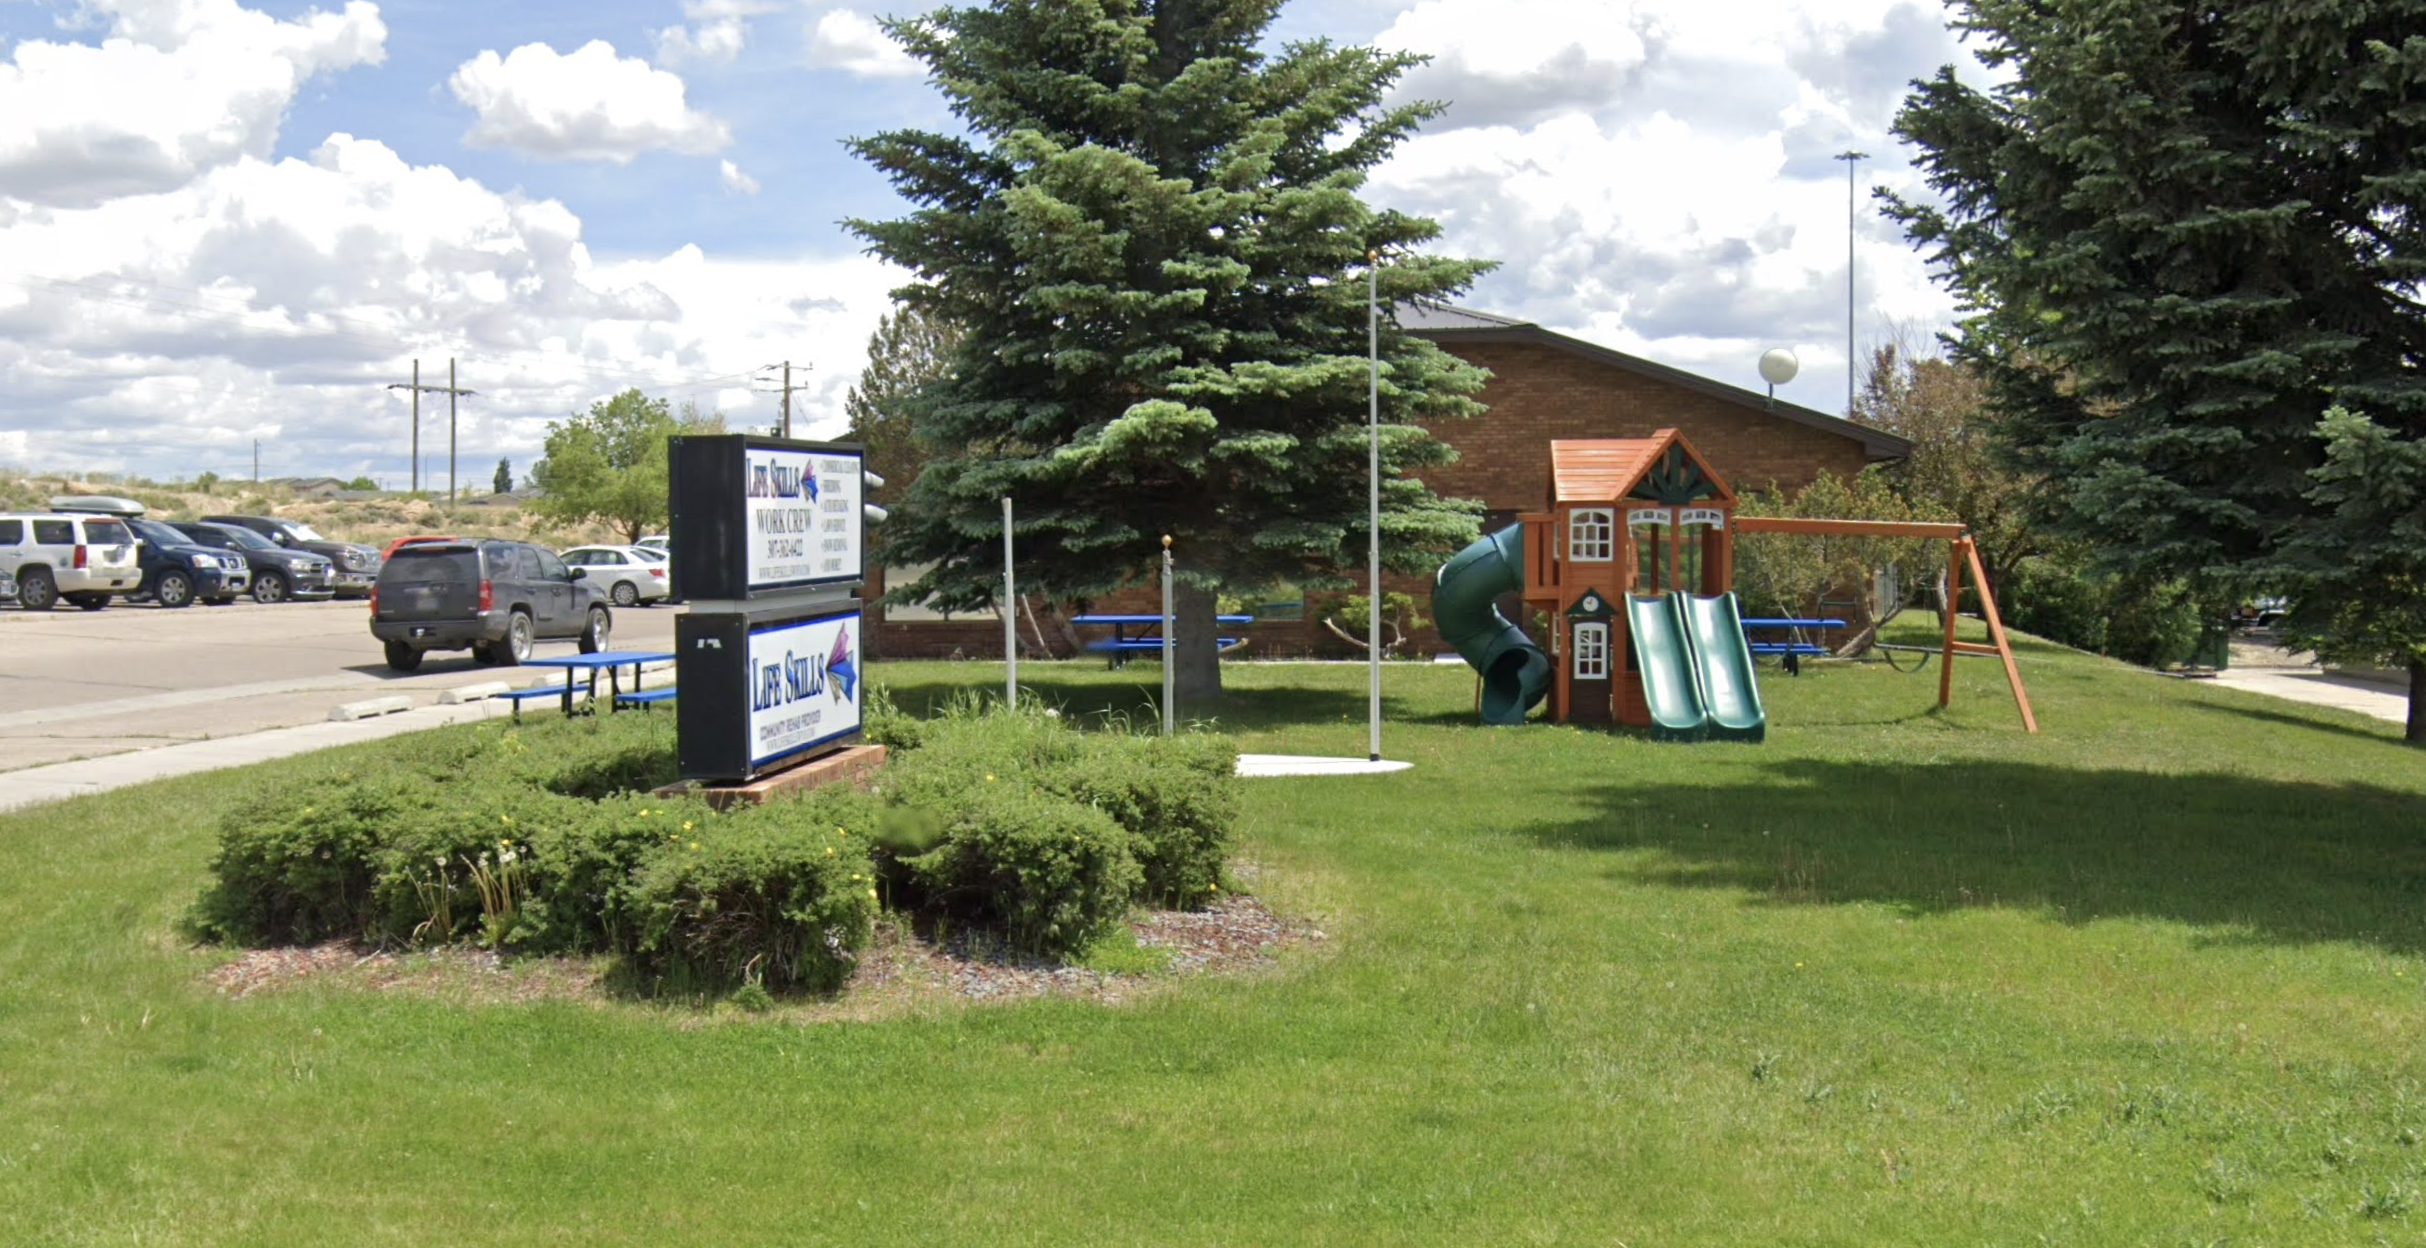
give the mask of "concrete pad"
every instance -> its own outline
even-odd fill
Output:
[[[1238,759],[1237,774],[1242,777],[1329,776],[1382,774],[1412,769],[1412,762],[1358,758],[1258,754],[1241,754]]]
[[[398,694],[354,701],[331,707],[327,717],[330,721],[352,721],[399,713],[413,709],[413,700],[407,695]]]

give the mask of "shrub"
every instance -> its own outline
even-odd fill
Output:
[[[2109,605],[2104,588],[2051,559],[2035,558],[2021,561],[2009,585],[1996,587],[2002,610],[2009,614],[2011,626],[2061,644],[2093,652],[2102,652],[2106,645]]]
[[[1105,812],[1130,835],[1132,852],[1141,869],[1141,895],[1147,900],[1190,908],[1212,896],[1227,856],[1236,819],[1236,749],[1227,739],[1191,733],[1171,738],[1112,735],[1090,736],[1084,759],[1045,781],[1055,792]]]
[[[887,746],[889,750],[897,752],[918,749],[923,742],[924,722],[902,712],[893,701],[887,688],[871,684],[863,707],[862,736],[867,743]]]
[[[857,952],[869,944],[878,903],[873,870],[865,856],[865,829],[873,822],[874,802],[851,789],[822,789],[798,799],[741,809],[704,821],[641,868],[633,887],[640,929],[633,955],[641,970],[680,982],[740,983],[828,992],[847,978]]]
[[[380,869],[379,854],[388,831],[417,806],[408,784],[338,781],[303,787],[270,803],[231,810],[220,822],[220,844],[210,864],[214,879],[195,907],[190,924],[200,936],[248,944],[303,943],[367,934],[377,926],[373,890]]]
[[[942,844],[901,864],[934,904],[999,922],[1014,946],[1041,954],[1070,954],[1084,947],[1103,927],[1125,915],[1143,879],[1126,832],[1101,810],[999,778],[962,789],[942,811]]]

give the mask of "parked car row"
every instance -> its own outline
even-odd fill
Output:
[[[48,611],[64,601],[85,610],[102,610],[116,597],[176,608],[199,602],[220,605],[246,594],[261,603],[368,595],[378,574],[381,556],[371,547],[327,540],[303,524],[274,517],[221,515],[176,524],[147,519],[142,503],[105,496],[65,496],[52,499],[51,511],[0,514],[0,576],[13,583],[15,602],[25,610]]]

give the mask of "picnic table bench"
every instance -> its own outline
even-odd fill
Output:
[[[1089,614],[1072,617],[1071,623],[1076,625],[1112,628],[1113,636],[1086,642],[1084,647],[1087,651],[1108,654],[1113,667],[1123,666],[1130,656],[1149,653],[1158,654],[1165,648],[1161,630],[1164,620],[1160,614]],[[1255,616],[1242,614],[1224,614],[1215,616],[1217,623],[1225,625],[1252,624]],[[1241,644],[1241,639],[1233,637],[1216,637],[1217,648],[1225,650]]]
[[[1792,639],[1781,641],[1757,641],[1752,639],[1753,630],[1806,630],[1821,631],[1846,627],[1846,620],[1834,618],[1774,617],[1754,617],[1741,620],[1749,652],[1755,655],[1824,656],[1833,653],[1828,647],[1811,642]]]

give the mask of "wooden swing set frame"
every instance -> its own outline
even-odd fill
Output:
[[[1737,533],[1947,540],[1950,544],[1938,705],[1945,709],[1951,701],[1953,661],[1957,656],[1993,657],[2000,658],[2025,730],[2034,735],[2039,729],[1974,540],[1962,524],[1804,518],[1736,516],[1733,520]],[[1960,601],[1966,569],[1978,591],[1991,644],[1958,641],[1956,635]]]

